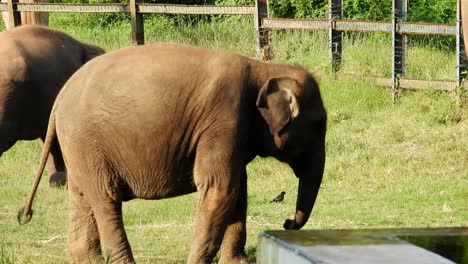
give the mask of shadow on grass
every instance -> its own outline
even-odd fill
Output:
[[[256,248],[254,247],[248,247],[250,248],[246,249],[247,259],[248,257],[248,263],[256,263]],[[217,254],[217,255],[214,259],[212,263],[218,263],[219,261],[219,254]],[[3,264],[1,261],[0,264]]]
[[[248,258],[248,262],[251,263],[256,263],[256,248],[254,247],[249,247],[246,251],[247,256]]]

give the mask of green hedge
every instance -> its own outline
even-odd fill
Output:
[[[409,0],[408,13],[408,19],[411,21],[419,21],[439,23],[455,23],[456,19],[456,0]],[[269,0],[271,15],[275,17],[294,18],[322,18],[327,17],[328,11],[328,0]],[[343,6],[344,16],[349,19],[378,20],[390,21],[392,14],[392,0],[343,0]],[[254,4],[254,0],[216,0],[215,4]],[[191,0],[194,2],[200,2],[200,0]]]

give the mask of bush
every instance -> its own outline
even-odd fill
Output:
[[[410,0],[408,4],[408,21],[420,21],[438,23],[454,23],[456,20],[456,0]],[[328,0],[270,0],[270,9],[271,15],[275,17],[296,18],[307,18],[326,17],[328,13]],[[344,17],[348,19],[377,20],[390,21],[392,16],[392,0],[344,0],[343,5]],[[222,3],[229,0],[218,0],[217,2]],[[240,2],[243,0],[230,0],[236,2]]]
[[[278,1],[269,1],[270,9],[270,15],[274,17],[293,18],[309,18],[326,17],[328,10],[328,1],[320,0],[289,0],[287,1],[283,0]]]
[[[373,20],[379,20],[390,21],[392,14],[392,0],[381,1],[383,0],[370,0],[366,1],[354,0],[345,0],[343,4],[344,17],[350,19]]]
[[[408,8],[408,21],[416,21],[438,23],[456,23],[456,0],[410,0]]]

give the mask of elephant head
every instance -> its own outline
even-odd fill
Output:
[[[299,180],[295,219],[287,219],[284,224],[284,229],[299,229],[306,224],[313,208],[322,179],[325,161],[326,112],[319,92],[318,85],[312,76],[307,73],[303,76],[297,77],[279,77],[269,79],[260,90],[256,102],[258,110],[268,126],[269,133],[266,137],[270,139],[269,148],[269,155],[273,156],[279,160],[288,163]]]

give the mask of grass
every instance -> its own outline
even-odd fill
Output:
[[[432,90],[405,92],[397,104],[391,104],[390,91],[365,82],[360,77],[367,75],[385,76],[389,74],[390,58],[389,42],[382,36],[346,36],[343,78],[335,79],[329,73],[326,32],[313,33],[284,31],[273,33],[275,61],[301,64],[313,71],[320,81],[322,94],[329,116],[327,140],[327,161],[323,183],[311,219],[304,229],[320,229],[467,226],[468,216],[468,175],[466,151],[468,147],[468,124],[466,103],[454,95]],[[0,263],[66,263],[66,245],[68,202],[66,190],[48,188],[46,179],[42,181],[34,204],[35,212],[32,222],[24,226],[18,226],[15,216],[29,193],[40,152],[37,142],[25,141],[18,143],[0,158]],[[134,200],[124,204],[124,221],[137,263],[185,263],[191,242],[196,194],[179,197],[157,201]],[[257,235],[262,229],[281,229],[284,219],[293,217],[297,187],[297,180],[288,167],[272,159],[256,159],[249,166],[249,196],[247,253],[251,262],[255,262]],[[147,42],[164,41],[189,43],[212,48],[234,51],[252,56],[254,52],[251,21],[234,17],[225,21],[177,27],[168,20],[151,20],[147,28]],[[62,29],[81,40],[95,43],[110,50],[130,45],[130,26],[118,23],[111,27],[86,27],[61,15],[52,15],[51,26]],[[418,66],[408,66],[409,72],[416,77],[452,78],[454,74],[454,54],[443,50],[417,46],[409,48],[408,63],[416,62]],[[268,202],[281,191],[286,191],[286,198],[283,204],[272,204]],[[441,65],[433,65],[432,61],[438,61]]]

